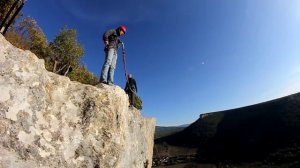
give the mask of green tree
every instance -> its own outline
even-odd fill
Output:
[[[37,25],[37,23],[34,19],[29,17],[26,17],[22,19],[22,20],[19,24],[19,28],[20,34],[22,34],[27,41],[29,41],[30,46],[30,50],[40,58],[45,60],[49,57],[50,51],[49,45],[46,37],[44,33],[41,28]]]
[[[45,60],[45,65],[47,70],[52,71],[58,74],[66,76],[66,75],[71,79],[85,84],[89,84],[93,85],[96,84],[97,79],[92,73],[88,71],[86,66],[80,65],[80,60],[84,53],[82,45],[78,42],[76,30],[73,29],[63,28],[55,38],[53,42],[49,44],[47,39],[45,35],[42,30],[34,19],[29,17],[21,17],[19,21],[10,28],[6,35],[6,39],[11,42],[15,46],[25,50],[29,50],[40,58]]]
[[[45,59],[49,57],[50,51],[49,45],[46,37],[42,30],[37,24],[37,23],[33,18],[27,17],[23,17],[18,24],[13,25],[9,32],[8,31],[7,39],[11,42],[16,46],[21,48],[30,50],[40,58]]]
[[[11,31],[11,30],[6,33],[6,38],[10,43],[19,48],[24,50],[28,50],[30,49],[30,45],[29,41],[28,41],[21,36],[17,31]]]
[[[98,80],[97,79],[93,74],[94,73],[89,72],[86,66],[85,65],[83,66],[79,66],[74,68],[71,73],[68,74],[68,77],[72,80],[73,80],[86,84],[94,85],[96,84]]]
[[[51,53],[51,57],[54,62],[53,71],[54,72],[63,75],[67,75],[71,68],[73,69],[79,67],[80,63],[80,59],[83,55],[84,54],[84,50],[80,43],[78,42],[77,37],[77,33],[75,29],[73,29],[63,28],[60,32],[56,37],[52,43],[50,43]]]
[[[7,33],[6,35],[6,39],[11,42],[15,46],[25,50],[29,50],[39,57],[40,59],[44,59],[45,63],[46,69],[50,70],[52,66],[52,62],[50,62],[50,56],[51,52],[48,41],[43,31],[38,25],[36,21],[33,18],[29,17],[21,17],[19,22],[18,23],[13,25]]]
[[[134,102],[133,106],[138,109],[141,110],[142,108],[142,99],[138,96],[137,95],[133,98],[135,99]]]

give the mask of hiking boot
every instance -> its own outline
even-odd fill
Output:
[[[103,84],[109,84],[105,81],[101,81],[100,84],[102,83]]]
[[[112,82],[107,82],[108,85],[113,86],[115,84]]]

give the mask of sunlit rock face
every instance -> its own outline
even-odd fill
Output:
[[[59,168],[63,167],[70,168],[78,167],[89,168],[150,168],[152,161],[153,142],[155,125],[155,119],[151,118],[143,118],[138,110],[128,107],[128,97],[120,87],[116,86],[101,85],[95,86],[86,85],[72,81],[65,77],[46,71],[43,60],[39,60],[33,53],[16,48],[6,41],[4,37],[0,34],[0,168],[11,168],[54,167]]]

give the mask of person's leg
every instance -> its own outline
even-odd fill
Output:
[[[114,80],[114,72],[116,67],[117,59],[117,52],[114,48],[113,52],[114,50],[111,63],[108,73],[108,79],[107,77],[108,81],[107,79],[108,84],[113,84]]]
[[[131,92],[127,90],[125,90],[125,92],[128,96],[129,106],[131,105]]]
[[[100,82],[105,83],[107,83],[107,78],[108,72],[112,63],[113,58],[114,54],[114,49],[110,49],[104,53],[106,54],[105,59],[105,60],[103,65],[101,73]]]
[[[135,98],[136,94],[134,93],[132,93],[132,100],[131,101],[133,106],[135,103]]]
[[[133,104],[133,93],[131,92],[127,95],[129,95],[129,101],[131,107]]]

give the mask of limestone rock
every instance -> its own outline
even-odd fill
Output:
[[[77,82],[71,81],[66,77],[60,76],[50,72],[45,69],[43,60],[39,60],[34,54],[29,51],[23,51],[13,46],[0,34],[0,168],[31,168],[35,167],[46,168],[50,167],[61,168],[136,168],[151,168],[152,160],[153,144],[155,124],[155,119],[151,118],[143,118],[138,110],[129,108],[128,97],[120,87],[104,85],[95,86],[85,85]]]

